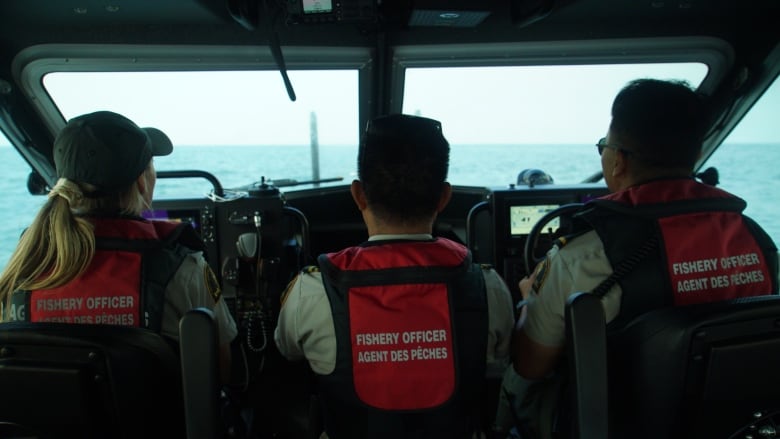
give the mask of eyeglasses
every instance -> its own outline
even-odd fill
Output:
[[[617,146],[611,145],[607,143],[606,138],[601,138],[596,145],[598,149],[598,152],[600,156],[602,155],[605,148],[609,148],[618,151],[622,151],[625,153],[629,153],[629,151],[623,149]]]

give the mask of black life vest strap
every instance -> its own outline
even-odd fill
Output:
[[[780,288],[778,284],[778,255],[778,249],[775,243],[765,230],[758,225],[752,218],[743,215],[743,219],[746,226],[750,231],[761,249],[769,269],[772,287],[772,291],[766,293],[777,294]]]
[[[616,282],[628,273],[651,252],[658,246],[658,236],[652,235],[634,254],[623,260],[614,268],[613,273],[605,279],[590,292],[602,298]]]

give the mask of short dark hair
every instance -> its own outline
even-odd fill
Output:
[[[361,181],[368,205],[382,218],[394,222],[402,222],[420,220],[434,214],[447,177],[449,161],[449,144],[442,134],[441,124],[435,120],[417,116],[396,114],[377,118],[369,122],[361,140],[358,155],[358,176]]]
[[[615,97],[612,107],[611,131],[632,144],[627,150],[634,152],[638,159],[653,165],[678,166],[693,167],[698,159],[710,120],[703,96],[696,92],[684,81],[648,79],[638,79],[628,83]]]

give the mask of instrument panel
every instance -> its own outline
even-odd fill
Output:
[[[584,203],[594,198],[607,194],[609,190],[602,184],[579,184],[577,185],[540,185],[532,187],[521,186],[497,190],[492,190],[481,210],[489,215],[489,230],[482,239],[475,238],[475,242],[481,243],[482,247],[477,253],[484,260],[479,262],[489,262],[501,273],[514,295],[519,295],[518,281],[527,275],[526,266],[525,246],[531,230],[538,221],[548,213],[562,206],[574,203]],[[543,230],[536,245],[536,256],[541,257],[551,246],[555,239],[568,233],[570,225],[566,217],[559,217],[550,221]],[[482,214],[478,210],[476,215]]]

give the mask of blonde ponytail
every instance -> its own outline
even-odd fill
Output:
[[[100,197],[84,196],[97,190],[94,186],[60,178],[50,192],[47,200],[29,227],[23,234],[18,245],[0,277],[0,304],[7,303],[13,291],[49,289],[65,285],[82,274],[90,264],[95,253],[95,243],[94,226],[84,215],[101,212],[137,216],[145,209],[150,208],[151,190],[154,184],[154,168],[151,160],[141,176],[149,194],[142,194],[136,182],[118,194]],[[0,322],[5,315],[0,312]]]
[[[14,290],[30,290],[54,288],[65,284],[82,274],[91,261],[95,250],[95,239],[92,224],[87,220],[73,214],[70,204],[77,205],[84,199],[81,188],[75,183],[61,178],[50,192],[48,199],[36,216],[29,228],[24,232],[17,247],[0,277],[0,301],[5,302]]]

